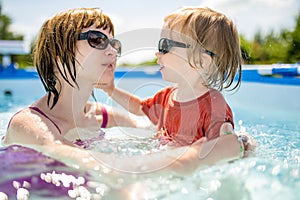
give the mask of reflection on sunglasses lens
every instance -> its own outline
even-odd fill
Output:
[[[100,48],[105,48],[107,41],[106,41],[107,39],[101,36],[91,34],[89,40],[90,44],[95,47]]]
[[[117,55],[120,56],[121,56],[121,44],[119,40],[115,39],[113,39],[109,40],[106,35],[100,32],[96,31],[89,31],[85,33],[83,33],[79,36],[79,40],[87,39],[90,46],[97,49],[101,49],[102,50],[107,48],[108,44],[110,44],[113,48],[117,50]]]

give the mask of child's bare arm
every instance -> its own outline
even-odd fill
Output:
[[[118,103],[127,110],[132,113],[136,115],[145,115],[141,107],[141,99],[138,97],[123,90],[118,88],[114,88],[114,89],[109,95],[112,99]]]
[[[256,141],[249,135],[250,134],[244,131],[242,133],[241,131],[236,133],[235,132],[233,129],[232,125],[229,123],[225,123],[221,126],[220,131],[220,136],[230,134],[235,134],[237,135],[240,142],[243,143],[244,153],[243,157],[246,157],[253,152],[257,145]]]
[[[111,83],[105,84],[99,84],[95,86],[96,88],[101,89],[105,92],[115,101],[127,110],[132,113],[136,115],[145,115],[141,107],[141,99],[138,97],[126,91],[119,88],[116,88],[113,82],[113,80]]]

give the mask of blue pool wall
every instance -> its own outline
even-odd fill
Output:
[[[257,114],[259,120],[265,117],[278,117],[285,120],[290,118],[300,122],[300,105],[299,101],[300,97],[300,63],[293,64],[256,65],[244,65],[242,68],[242,82],[241,86],[238,90],[231,92],[224,92],[224,95],[233,109],[241,111],[240,113],[247,115],[252,114]],[[25,102],[30,102],[41,97],[45,92],[40,80],[38,74],[34,68],[22,69],[15,69],[12,65],[11,67],[0,70],[0,99],[4,96],[11,96],[17,99],[21,99]],[[151,96],[159,89],[171,84],[163,80],[158,66],[148,67],[137,66],[128,68],[117,68],[115,72],[115,85],[141,97]],[[98,101],[110,103],[106,94],[97,89],[95,93]]]
[[[242,69],[242,81],[253,82],[274,84],[293,85],[300,85],[300,63],[294,64],[286,64],[264,65],[244,65]],[[115,78],[117,79],[126,77],[127,78],[155,78],[162,79],[161,74],[158,66],[154,67],[142,67],[126,68],[117,68],[115,72]],[[34,68],[24,69],[15,69],[13,64],[6,68],[0,67],[0,80],[22,79],[39,79],[38,74]]]

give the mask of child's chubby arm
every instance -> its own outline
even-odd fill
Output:
[[[97,153],[97,157],[113,169],[129,173],[152,173],[159,174],[165,172],[165,171],[172,172],[178,175],[187,175],[193,172],[199,168],[203,168],[217,164],[236,160],[241,157],[240,150],[240,143],[237,135],[233,134],[228,135],[223,135],[217,138],[207,141],[205,137],[201,138],[190,146],[174,147],[158,152],[154,152],[146,155],[142,155],[121,157],[110,154]]]
[[[191,145],[179,147],[175,147],[151,154],[140,156],[127,157],[125,160],[119,160],[115,163],[110,163],[110,166],[116,166],[121,167],[122,171],[132,172],[133,169],[135,173],[142,173],[155,172],[160,174],[165,171],[172,172],[178,175],[188,175],[192,173],[199,168],[203,168],[211,166],[216,164],[233,161],[239,159],[241,155],[240,152],[240,143],[236,134],[232,134],[230,135],[223,135],[217,138],[207,141],[205,137],[200,139]],[[112,159],[111,155],[105,159],[109,162],[116,159]]]
[[[221,163],[232,161],[241,158],[240,143],[236,134],[231,134],[229,135],[223,135],[217,138],[206,141],[206,138],[202,138],[191,145],[187,148],[186,152],[182,154],[180,158],[175,161],[171,166],[173,170],[181,174],[187,174],[193,171],[198,168],[201,168],[210,166]]]
[[[141,99],[138,97],[126,91],[119,88],[116,88],[113,82],[112,83],[97,85],[96,88],[101,89],[105,92],[115,101],[127,110],[132,113],[136,115],[142,116],[145,115],[143,111],[142,110],[141,103]]]

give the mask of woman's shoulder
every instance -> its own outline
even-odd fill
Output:
[[[28,123],[28,122],[32,117],[28,109],[23,109],[19,111],[12,116],[8,124],[5,136],[3,137],[2,142],[4,145],[8,145],[15,144],[20,140],[22,140],[22,134],[31,127],[32,123]]]
[[[52,131],[49,130],[49,126],[43,121],[41,117],[38,113],[34,112],[29,108],[24,108],[13,115],[7,127],[6,135],[5,135],[3,140],[3,144],[7,145],[16,144],[31,143],[29,144],[39,143],[43,143],[46,141],[46,137],[50,137],[49,139],[51,138],[50,136],[51,134],[53,139]]]
[[[25,125],[29,125],[28,122],[31,121],[32,123],[32,119],[36,118],[35,114],[32,113],[29,108],[23,108],[23,109],[17,112],[12,116],[10,120],[7,128],[8,130],[12,128],[24,128],[29,127]]]

